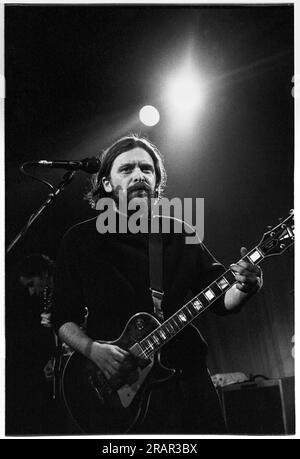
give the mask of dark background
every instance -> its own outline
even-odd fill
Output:
[[[205,243],[220,261],[226,265],[238,259],[241,244],[251,248],[258,243],[267,225],[275,225],[278,217],[285,217],[293,206],[294,101],[292,96],[293,56],[293,6],[211,6],[68,6],[5,5],[5,50],[6,96],[5,123],[6,203],[6,244],[10,243],[30,216],[46,199],[48,192],[45,186],[21,174],[18,167],[25,161],[41,159],[75,159],[95,155],[123,134],[134,132],[146,134],[164,153],[168,175],[167,197],[205,197]],[[291,376],[294,371],[291,353],[291,338],[294,333],[293,292],[293,254],[289,252],[280,257],[269,258],[264,264],[265,289],[239,315],[228,318],[214,317],[210,312],[203,316],[201,328],[210,345],[209,364],[212,373],[239,372],[262,374],[272,378]],[[86,190],[88,176],[80,171],[65,191],[7,257],[6,274],[10,275],[17,261],[25,254],[43,252],[55,259],[61,237],[70,226],[95,214],[81,197]],[[194,57],[198,66],[202,67],[211,87],[205,105],[189,135],[172,133],[162,95],[164,77],[181,62],[188,42],[192,42]],[[138,120],[138,110],[145,104],[154,104],[161,112],[161,122],[153,128],[142,127]],[[62,179],[63,171],[37,170],[35,174],[56,184]]]

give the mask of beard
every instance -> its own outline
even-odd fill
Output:
[[[123,209],[125,205],[128,213],[134,212],[128,209],[129,202],[136,201],[137,206],[140,200],[142,206],[142,203],[147,204],[150,210],[151,198],[155,198],[155,191],[151,189],[151,188],[147,183],[143,182],[138,183],[133,185],[126,190],[126,192],[118,186],[113,188],[112,193],[111,191],[111,196],[114,201],[116,205],[117,209],[119,209],[122,200]]]

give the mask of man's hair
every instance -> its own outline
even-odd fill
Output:
[[[166,184],[167,176],[163,162],[163,158],[156,146],[147,139],[134,134],[132,134],[121,138],[114,143],[100,154],[99,157],[101,165],[98,173],[91,176],[91,187],[85,197],[90,203],[93,208],[100,198],[109,196],[110,194],[105,191],[102,182],[103,177],[109,178],[114,160],[121,154],[132,149],[139,147],[145,150],[151,157],[154,164],[156,175],[156,179],[155,196],[159,198],[161,197]]]
[[[19,263],[17,269],[18,275],[26,277],[41,276],[44,274],[54,275],[55,264],[49,257],[43,254],[32,254],[23,258]]]

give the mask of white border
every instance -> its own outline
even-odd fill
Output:
[[[245,1],[232,0],[230,1],[173,1],[162,1],[153,0],[148,3],[139,1],[120,1],[116,2],[108,0],[101,2],[93,0],[86,2],[77,0],[74,1],[66,0],[62,2],[50,0],[44,2],[40,0],[27,0],[19,1],[8,0],[5,2],[0,2],[0,72],[2,76],[4,72],[4,4],[99,4],[126,5],[136,4],[148,6],[161,4],[166,5],[182,5],[186,6],[190,4],[201,5],[245,5],[294,4],[295,26],[295,74],[300,80],[299,45],[300,6],[293,2],[285,0]],[[4,411],[4,382],[5,378],[4,367],[5,344],[4,331],[5,316],[4,309],[4,258],[5,254],[4,247],[4,218],[2,218],[3,226],[1,230],[1,241],[0,248],[3,252],[1,257],[0,278],[1,307],[0,324],[0,438],[11,439],[5,437]],[[4,217],[4,111],[3,88],[3,79],[0,83],[0,146],[0,151],[2,160],[0,171],[0,182],[2,189],[0,204],[0,212]],[[298,179],[299,165],[298,155],[299,145],[299,132],[296,128],[299,124],[299,107],[300,89],[295,88],[296,97],[295,98],[296,105],[295,109],[295,212],[297,222],[299,195],[299,183]],[[142,436],[126,435],[126,437],[122,436],[81,436],[78,438],[87,439],[103,439],[107,440],[119,438],[128,439],[141,438],[155,439],[159,437],[155,436]],[[261,439],[270,439],[279,438],[284,440],[299,438],[299,427],[295,436],[271,437],[266,436],[262,437],[240,436],[223,436],[222,439],[248,439],[252,438]],[[296,288],[295,293],[295,334],[297,337],[299,318],[299,314],[297,310],[298,298],[298,293]],[[203,436],[187,435],[182,437],[189,439],[203,438],[216,439],[221,438],[217,436]],[[299,378],[299,365],[295,359],[295,372],[296,382]],[[163,435],[158,438],[173,439],[179,438],[177,436],[169,435]],[[296,418],[299,424],[300,415],[298,402],[296,408]],[[299,272],[298,262],[296,261],[296,286]],[[295,260],[299,259],[298,254],[298,247],[296,242]],[[77,437],[43,437],[46,438],[75,438]],[[29,439],[42,437],[19,437]],[[299,394],[298,385],[297,383],[296,388],[297,395]]]

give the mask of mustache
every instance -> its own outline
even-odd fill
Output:
[[[127,191],[128,193],[133,192],[139,190],[143,190],[150,193],[151,191],[151,187],[145,182],[141,182],[137,183],[128,188]]]

